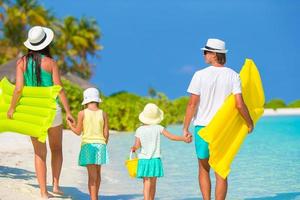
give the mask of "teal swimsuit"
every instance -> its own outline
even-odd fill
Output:
[[[27,65],[26,70],[23,75],[24,77],[24,85],[27,86],[38,86],[37,83],[37,79],[35,75],[35,65],[34,61],[30,58],[29,57]],[[41,82],[40,87],[44,87],[53,86],[53,83],[52,74],[48,72],[41,67]],[[41,55],[41,60],[44,56],[45,55]]]

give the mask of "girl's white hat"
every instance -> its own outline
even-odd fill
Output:
[[[225,42],[221,40],[217,39],[208,39],[205,47],[201,48],[201,50],[206,51],[214,52],[219,53],[227,53],[228,50],[225,49]]]
[[[142,123],[151,125],[154,124],[158,124],[163,120],[164,116],[163,116],[164,114],[162,110],[155,104],[151,103],[148,103],[144,108],[144,109],[139,115],[139,119]]]
[[[28,49],[36,51],[41,50],[48,46],[52,41],[54,37],[54,33],[51,29],[44,27],[39,26],[35,26],[31,28],[28,33],[28,37],[24,44]]]
[[[99,96],[99,91],[95,88],[87,88],[83,93],[83,99],[84,97],[82,104],[83,105],[84,105],[91,102],[98,102],[98,103],[102,102],[102,101]]]

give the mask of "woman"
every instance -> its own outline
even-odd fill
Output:
[[[22,92],[23,86],[45,87],[55,85],[62,85],[57,64],[51,57],[49,46],[53,39],[54,35],[53,31],[51,29],[39,26],[33,26],[28,33],[28,39],[23,43],[28,49],[28,53],[18,60],[16,68],[16,86],[13,95],[10,107],[7,114],[8,118],[12,119],[17,103],[18,102]],[[49,144],[51,151],[51,161],[53,181],[53,193],[58,194],[63,194],[59,187],[59,179],[61,171],[63,159],[62,154],[62,117],[60,105],[57,103],[57,108],[56,115],[51,127],[48,130]],[[35,138],[31,137],[35,155],[35,166],[36,174],[40,188],[41,196],[46,199],[49,197],[46,184],[46,157],[47,151],[46,144],[40,142]],[[66,95],[63,89],[59,92],[59,97],[66,112],[66,120],[74,121],[74,120],[71,114]]]

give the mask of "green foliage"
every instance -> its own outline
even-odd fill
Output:
[[[104,100],[101,106],[104,111],[108,114],[109,118],[109,123],[110,129],[121,131],[132,131],[136,129],[140,123],[138,119],[138,116],[141,111],[142,110],[145,103],[145,100],[137,95],[125,92],[121,92],[119,93],[114,95],[104,99]]]
[[[188,101],[188,97],[182,97],[173,101],[171,101],[167,98],[165,94],[161,93],[158,94],[158,98],[154,98],[142,97],[125,91],[121,91],[113,94],[110,96],[106,97],[101,94],[101,97],[103,101],[100,105],[100,108],[104,110],[108,115],[109,119],[109,123],[110,129],[120,131],[133,131],[141,125],[141,123],[138,118],[144,107],[148,103],[154,103],[158,105],[164,112],[164,119],[161,124],[165,126],[170,125],[168,124],[182,123],[184,117],[186,105]],[[82,100],[83,90],[77,85],[72,84],[67,80],[63,80],[63,84],[69,103],[73,116],[77,117],[78,112],[84,108],[81,104]],[[64,124],[66,128],[66,124],[64,123]]]
[[[51,50],[52,56],[56,59],[61,71],[65,73],[68,72],[72,72],[85,79],[89,79],[91,75],[94,65],[87,59],[97,55],[97,52],[104,48],[97,42],[101,37],[100,29],[97,23],[94,19],[85,17],[77,18],[68,16],[63,19],[56,18],[51,11],[45,8],[36,0],[0,0],[0,52],[0,65],[14,58],[21,52],[26,55],[27,50],[23,43],[27,37],[27,32],[29,28],[35,25],[46,26],[54,30],[55,34],[55,39],[51,46]]]
[[[273,99],[266,103],[264,107],[267,108],[277,109],[278,108],[282,108],[286,107],[286,105],[284,101],[285,100],[277,99]]]
[[[286,107],[295,108],[300,108],[300,100],[296,100],[294,101],[287,105],[289,106]]]

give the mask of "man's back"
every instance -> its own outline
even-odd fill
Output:
[[[189,86],[188,91],[190,93],[195,94],[200,96],[200,100],[198,108],[196,115],[194,119],[194,125],[198,125],[205,126],[209,123],[215,114],[221,106],[227,97],[232,93],[234,94],[241,93],[241,86],[239,76],[236,72],[229,68],[225,67],[220,67],[210,66],[198,71],[194,74],[193,78]]]

